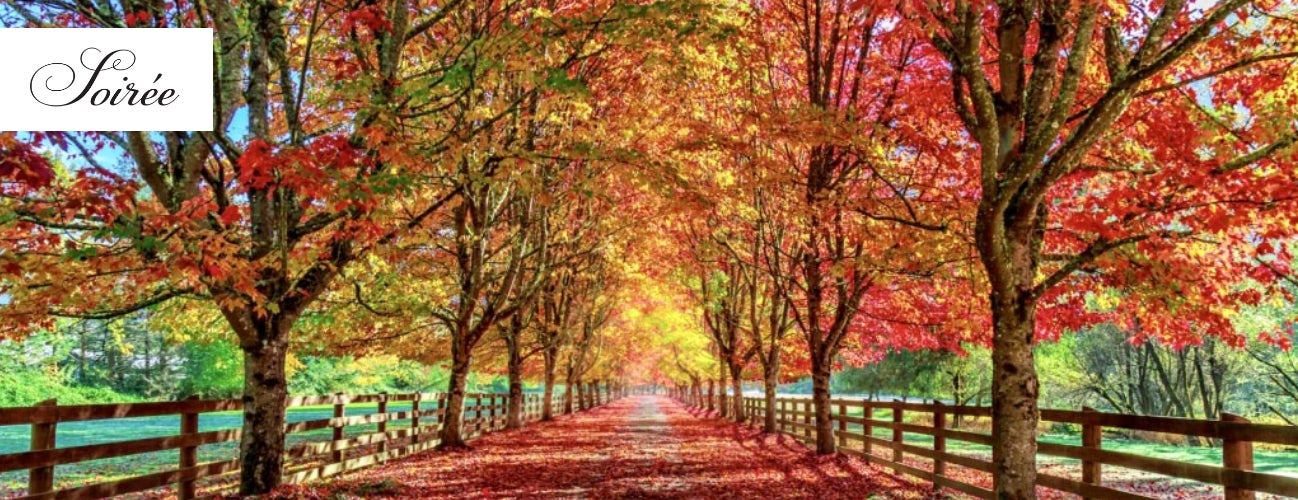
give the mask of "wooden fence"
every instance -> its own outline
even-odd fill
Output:
[[[199,431],[199,416],[206,413],[243,410],[241,400],[190,400],[171,402],[61,406],[51,400],[34,407],[0,407],[0,426],[23,425],[31,426],[31,451],[0,455],[0,473],[29,470],[27,496],[20,498],[101,498],[175,485],[179,498],[194,498],[197,480],[230,480],[240,465],[238,458],[200,464],[197,460],[199,446],[241,440],[241,429]],[[287,449],[284,481],[291,483],[335,475],[432,448],[438,444],[436,433],[444,415],[445,394],[414,394],[344,395],[290,398],[287,407],[333,406],[333,417],[288,423],[285,430],[289,435],[332,428],[330,440],[297,444]],[[56,447],[58,423],[175,415],[180,416],[176,435],[61,448]],[[179,449],[177,468],[118,480],[55,490],[55,466]],[[464,433],[469,438],[505,428],[508,396],[504,394],[469,394],[466,399]],[[523,406],[524,423],[541,419],[543,395],[525,394]],[[611,399],[608,390],[586,391],[586,404],[574,399],[574,409],[602,405]],[[348,417],[348,405],[377,404],[376,412]],[[348,436],[346,427],[375,424],[376,431]],[[555,394],[553,404],[555,415],[565,412],[561,395]],[[388,411],[389,403],[410,402],[408,411]],[[388,426],[407,421],[403,428],[388,430]]]
[[[1255,491],[1298,498],[1298,477],[1252,471],[1254,442],[1298,447],[1298,427],[1252,423],[1242,417],[1226,414],[1219,421],[1113,414],[1088,409],[1081,411],[1041,410],[1042,422],[1076,425],[1081,431],[1081,445],[1038,442],[1038,454],[1081,461],[1080,477],[1065,477],[1038,471],[1037,485],[1078,495],[1084,498],[1123,499],[1151,498],[1104,485],[1103,472],[1107,465],[1224,487],[1225,500],[1255,499]],[[959,418],[991,418],[990,407],[832,399],[831,421],[839,451],[911,476],[979,498],[993,498],[990,475],[994,469],[989,450],[980,457],[948,452],[948,443],[955,441],[991,447],[992,435],[956,428]],[[1222,447],[1223,463],[1219,466],[1193,463],[1103,449],[1104,429],[1153,432],[1207,438]],[[745,418],[749,423],[761,425],[767,411],[775,411],[778,431],[813,445],[815,440],[814,409],[810,398],[777,398],[775,408],[766,408],[764,398],[744,398]],[[967,478],[972,474],[948,474],[951,466],[987,475],[982,485],[963,482],[956,477]],[[708,407],[707,397],[678,394],[683,401],[698,408]],[[907,434],[928,436],[924,447],[916,444]],[[713,408],[720,404],[718,395],[711,401]],[[1298,452],[1293,466],[1298,473]],[[875,431],[882,428],[883,438]]]

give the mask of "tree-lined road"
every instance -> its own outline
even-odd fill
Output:
[[[853,459],[841,456],[817,457],[789,437],[764,436],[755,430],[736,426],[723,420],[698,418],[677,402],[662,396],[637,396],[614,401],[606,406],[509,432],[491,434],[473,441],[474,452],[433,452],[362,471],[329,482],[284,486],[285,495],[323,497],[335,494],[356,495],[371,498],[816,498],[927,498],[930,490]]]

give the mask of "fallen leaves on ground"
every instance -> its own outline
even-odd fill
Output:
[[[426,453],[328,481],[281,487],[275,497],[299,499],[352,497],[385,498],[754,498],[933,498],[932,490],[851,457],[815,455],[791,437],[768,435],[718,419],[697,418],[676,402],[664,397],[644,396],[622,399],[599,408],[513,431],[496,433],[472,441],[473,451]]]

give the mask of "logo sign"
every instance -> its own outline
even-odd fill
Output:
[[[136,29],[23,28],[0,30],[0,116],[0,131],[213,131],[213,34],[211,29]]]

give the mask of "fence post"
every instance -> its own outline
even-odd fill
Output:
[[[34,412],[30,436],[30,447],[32,451],[52,449],[56,447],[57,407],[57,399],[48,399],[34,406],[41,407]],[[53,490],[54,478],[54,466],[47,466],[30,469],[29,476],[28,495],[47,493]]]
[[[809,441],[812,437],[812,413],[811,400],[803,400],[803,410],[802,414],[804,438]]]
[[[862,431],[865,437],[863,447],[863,451],[867,458],[867,462],[871,454],[872,450],[873,428],[871,421],[873,417],[873,407],[870,400],[863,403],[863,413],[862,417],[864,422]]]
[[[838,448],[846,448],[846,442],[847,422],[846,418],[847,416],[846,403],[841,400],[838,404]]]
[[[775,400],[775,430],[781,432],[782,435],[784,431],[784,399]]]
[[[789,436],[797,436],[797,429],[793,429],[793,422],[797,422],[793,420],[793,414],[798,408],[797,401],[790,400],[786,401],[780,401],[780,432],[788,432]]]
[[[904,401],[893,399],[896,404],[893,411],[893,425],[892,440],[896,445],[893,449],[893,462],[902,463],[904,459],[904,453],[900,446],[904,442],[903,433],[899,426],[903,423],[904,411],[901,406]],[[900,468],[893,468],[895,474],[902,474]]]
[[[1092,449],[1100,449],[1102,446],[1102,429],[1099,425],[1086,421],[1082,427],[1082,447]],[[1082,465],[1082,479],[1083,483],[1095,485],[1101,484],[1102,471],[1102,462],[1083,460]],[[1088,414],[1095,413],[1096,409],[1089,407],[1083,407],[1083,413]]]
[[[935,456],[933,464],[933,471],[936,476],[943,477],[945,473],[945,462],[942,457],[946,450],[945,441],[946,412],[941,401],[934,400],[935,409],[933,415],[934,445]],[[934,486],[935,490],[941,488],[936,483]]]
[[[180,432],[182,436],[189,436],[199,433],[199,416],[197,412],[187,411],[181,414],[180,425]],[[182,471],[197,466],[197,446],[186,446],[179,449],[179,467]],[[179,498],[183,500],[191,499],[196,497],[196,486],[195,479],[186,479],[179,482],[177,494]],[[193,402],[199,401],[197,396],[191,396],[184,401]]]
[[[488,422],[487,429],[488,432],[496,430],[496,413],[497,395],[493,393],[489,398],[488,416],[487,421]]]
[[[388,394],[386,392],[379,394],[379,399],[377,412],[382,415],[380,421],[377,425],[377,432],[383,434],[382,439],[378,444],[377,449],[378,453],[384,453],[388,450],[386,433],[387,427],[387,406]]]
[[[1253,443],[1249,441],[1223,440],[1223,466],[1227,468],[1251,471],[1254,465]],[[1225,488],[1224,500],[1252,500],[1256,498],[1256,492],[1237,488]],[[1249,419],[1222,411],[1220,418],[1221,422],[1250,423]]]
[[[333,431],[331,447],[335,448],[332,457],[334,463],[342,463],[344,460],[344,451],[337,448],[344,435],[344,428],[342,420],[345,415],[345,407],[346,403],[344,394],[340,392],[335,394],[335,402],[333,416],[335,420],[332,425]]]
[[[422,392],[417,392],[413,394],[412,407],[412,416],[410,429],[411,435],[411,444],[419,444],[421,435],[420,419]]]
[[[482,395],[480,393],[475,396],[475,404],[474,408],[475,412],[475,421],[477,425],[475,427],[475,435],[479,435],[483,434]]]

